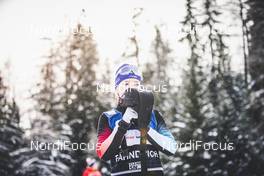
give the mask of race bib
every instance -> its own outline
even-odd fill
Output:
[[[127,146],[140,145],[140,131],[138,129],[135,129],[131,130],[127,130],[126,134],[125,132],[125,137],[127,145]],[[147,139],[147,144],[152,144],[148,141]]]

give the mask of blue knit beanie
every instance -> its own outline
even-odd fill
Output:
[[[115,74],[115,88],[117,88],[117,87],[123,80],[131,78],[138,79],[136,80],[142,81],[142,77],[141,74],[138,69],[135,65],[125,64],[124,64],[120,66],[117,70]]]

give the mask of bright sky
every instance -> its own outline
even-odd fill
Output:
[[[141,57],[150,57],[149,52],[149,46],[154,36],[154,25],[167,24],[162,29],[164,37],[169,39],[172,47],[177,49],[174,54],[176,62],[181,63],[181,58],[185,58],[187,54],[183,45],[178,42],[181,27],[180,22],[183,18],[185,11],[184,6],[185,0],[178,1],[174,0],[157,0],[94,0],[11,0],[0,0],[0,69],[8,59],[11,64],[9,78],[14,93],[21,108],[22,114],[32,107],[32,103],[27,99],[31,87],[35,85],[39,77],[40,66],[43,61],[43,57],[50,47],[59,39],[63,37],[65,33],[79,21],[83,24],[90,26],[97,42],[100,56],[104,59],[108,58],[114,61],[119,59],[127,46],[128,36],[132,34],[133,27],[131,18],[133,13],[133,9],[137,7],[141,7],[145,10],[138,20],[139,24],[137,32],[142,51]],[[232,41],[236,47],[239,41]],[[233,52],[237,55],[237,47]],[[81,13],[83,8],[86,13]],[[51,40],[46,40],[42,38],[48,38]]]

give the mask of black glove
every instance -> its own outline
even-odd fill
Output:
[[[130,107],[138,113],[139,113],[139,104],[140,106],[139,97],[139,93],[137,89],[129,89],[131,88],[127,89],[121,97],[119,101],[119,105],[122,107]]]
[[[151,116],[152,111],[154,102],[154,97],[152,92],[140,91],[140,92],[136,89],[127,89],[123,95],[121,97],[119,104],[121,107],[130,107],[138,113],[138,124],[139,128],[147,128],[150,122]]]

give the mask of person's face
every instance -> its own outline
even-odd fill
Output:
[[[140,85],[140,81],[136,79],[132,78],[128,79],[127,79],[121,82],[116,89],[117,93],[119,97],[124,93],[126,89],[131,88],[133,88],[138,89]]]

